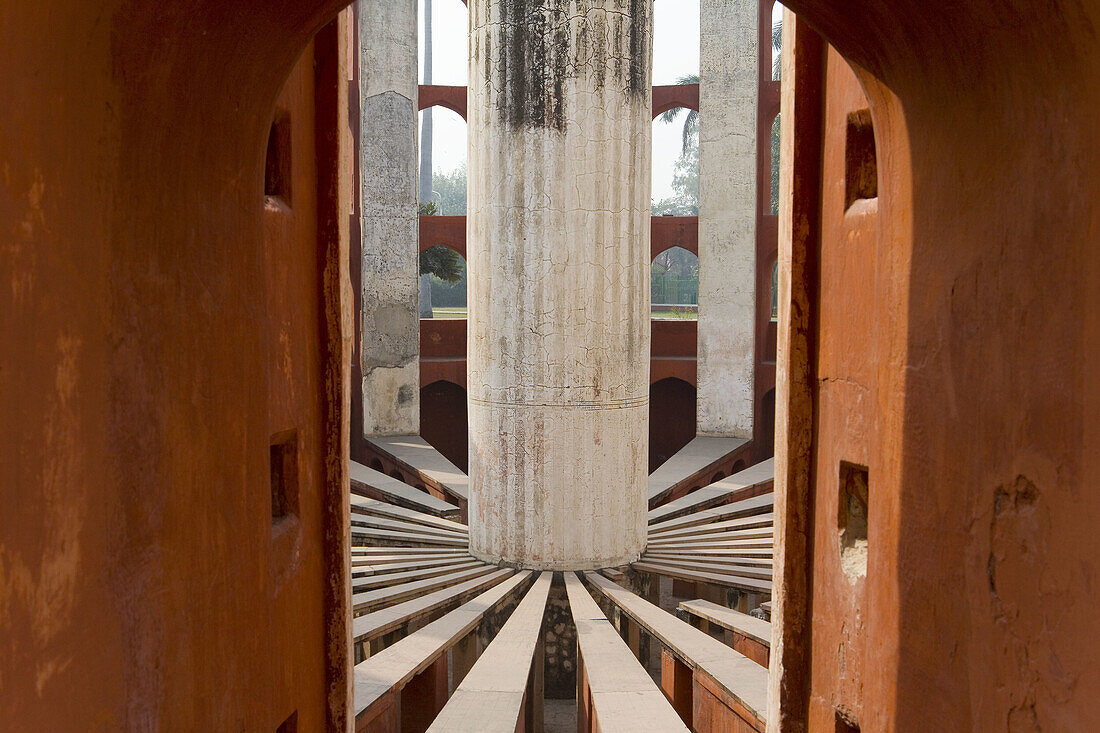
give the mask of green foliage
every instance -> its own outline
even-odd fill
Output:
[[[449,173],[434,173],[433,178],[433,199],[439,198],[439,215],[465,215],[467,211],[467,167],[464,163]]]
[[[653,260],[652,272],[664,275],[685,278],[697,277],[699,269],[698,257],[684,248],[676,246],[664,251]]]
[[[465,265],[459,253],[447,247],[441,245],[432,247],[420,253],[419,258],[419,271],[421,275],[428,274],[442,281],[453,283],[458,282],[464,278],[465,272]]]
[[[654,259],[651,270],[651,290],[653,303],[677,305],[696,304],[698,300],[698,288],[699,270],[698,259],[695,255],[680,247],[675,247],[663,252]]]
[[[777,114],[772,128],[771,137],[771,213],[777,216],[779,207],[779,183],[781,116]]]
[[[433,304],[444,305],[449,304],[437,301],[436,294],[437,283],[455,285],[461,283],[462,299],[461,305],[465,305],[465,262],[457,252],[445,246],[435,246],[419,253],[419,271],[421,275],[429,274],[432,276]],[[419,202],[419,216],[452,215],[462,215],[466,213],[465,203],[466,189],[466,169],[464,165],[450,173],[433,175],[433,194],[444,193],[441,206],[437,201]],[[459,211],[448,210],[448,202],[453,209],[458,208],[455,202],[460,196],[461,206]]]
[[[781,81],[781,57],[778,55],[782,48],[782,20],[781,18],[772,25],[772,38],[771,40],[773,52],[773,64],[772,79],[775,81]]]
[[[429,274],[440,281],[454,283],[465,279],[465,264],[459,253],[447,247],[438,245],[421,252],[419,256],[419,275]],[[419,216],[434,216],[439,214],[439,207],[435,201],[419,202]]]
[[[467,282],[465,266],[463,262],[461,275],[458,280],[451,282],[444,281],[434,276],[430,277],[431,301],[434,308],[465,308],[467,304]]]
[[[682,152],[686,153],[692,140],[698,141],[699,125],[699,114],[697,110],[689,110],[678,106],[665,112],[659,117],[663,123],[670,124],[676,121],[681,113],[686,112],[682,135]],[[700,77],[696,75],[685,75],[676,80],[678,85],[700,84]]]
[[[688,147],[684,149],[675,165],[672,186],[674,192],[673,196],[652,204],[651,213],[655,216],[692,216],[698,214],[699,157],[698,134],[697,128],[695,133],[689,141]]]

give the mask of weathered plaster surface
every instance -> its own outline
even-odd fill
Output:
[[[361,112],[360,119],[360,166],[362,227],[362,316],[363,430],[365,435],[411,434],[419,431],[419,319],[417,171],[417,3],[406,0],[364,0],[360,9],[372,22],[359,24]]]
[[[941,5],[932,23],[925,3],[860,4],[790,1],[799,26],[792,93],[783,108],[785,232],[781,317],[788,320],[778,369],[788,374],[779,395],[786,447],[777,460],[776,502],[778,601],[772,675],[784,717],[776,731],[832,729],[837,706],[848,705],[863,730],[1100,730],[1100,676],[1094,639],[1100,637],[1097,520],[1100,504],[1094,478],[1100,467],[1100,384],[1091,368],[1100,345],[1100,258],[1095,243],[1100,226],[1098,166],[1096,5],[1010,3],[998,9],[1007,22],[989,24],[990,6],[980,3]],[[859,629],[852,623],[853,587],[837,568],[837,460],[850,458],[870,468],[869,545]],[[845,142],[853,91],[865,94],[875,131],[878,197],[845,205]],[[805,35],[810,24],[836,47],[828,56]],[[850,640],[863,634],[862,661]]]
[[[274,730],[294,711],[301,730],[346,730],[351,687],[346,382],[352,353],[344,350],[347,257],[346,118],[346,21],[321,29],[337,10],[336,2],[198,2],[147,4],[105,0],[95,3],[4,3],[0,33],[0,346],[0,729],[25,731],[124,730]],[[299,450],[297,516],[272,523],[269,437],[296,428]],[[264,199],[264,154],[275,107],[293,120],[292,209]]]
[[[478,555],[526,566],[598,567],[636,558],[645,541],[649,352],[649,212],[651,3],[643,0],[553,1],[536,10],[513,0],[478,0],[471,3],[470,159],[468,249],[472,277],[469,287],[468,381],[470,411],[471,548]]]
[[[701,22],[699,228],[700,281],[699,286],[697,434],[752,438],[753,413],[757,150],[758,4],[726,0],[701,0]]]

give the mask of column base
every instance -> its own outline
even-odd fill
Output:
[[[642,551],[629,555],[605,558],[538,562],[522,559],[504,557],[495,554],[478,551],[471,547],[468,552],[478,560],[499,566],[525,570],[568,571],[574,571],[597,570],[625,566],[639,560]]]

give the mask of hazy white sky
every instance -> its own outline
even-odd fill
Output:
[[[673,84],[680,76],[699,73],[699,0],[654,0],[654,42],[653,81],[654,85]],[[468,19],[466,5],[460,0],[433,0],[433,83],[444,85],[467,85],[467,51]],[[433,170],[448,173],[466,161],[466,125],[458,114],[443,108],[435,108],[433,118],[434,127]],[[653,149],[653,199],[658,200],[672,195],[671,185],[675,162],[681,150],[681,124],[665,124],[654,122]],[[423,4],[421,0],[419,25],[421,36],[421,81],[423,81]]]

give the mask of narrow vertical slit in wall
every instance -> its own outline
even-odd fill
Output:
[[[850,582],[865,576],[867,567],[869,487],[867,467],[841,461],[839,473],[839,522],[841,565]]]
[[[773,265],[772,271],[771,288],[771,304],[770,319],[773,323],[778,321],[778,300],[779,296],[778,291],[778,260]]]
[[[277,110],[269,132],[265,165],[265,196],[279,198],[289,207],[291,201],[291,121],[288,113],[283,110]]]
[[[298,443],[296,431],[292,430],[274,435],[271,440],[270,453],[271,509],[273,522],[292,514],[297,514],[298,508]]]
[[[297,733],[298,728],[297,725],[297,713],[295,711],[281,724],[276,728],[276,733]]]
[[[770,213],[777,216],[779,212],[780,159],[781,137],[781,115],[777,114],[772,124],[770,144],[770,178]]]
[[[845,157],[846,173],[845,171],[846,209],[859,199],[872,199],[878,196],[877,183],[878,179],[875,141],[873,125],[869,108],[849,113],[847,123]]]
[[[860,733],[860,726],[848,713],[837,710],[835,714],[835,733]]]

